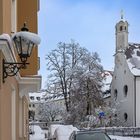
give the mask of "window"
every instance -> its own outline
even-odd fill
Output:
[[[31,104],[29,104],[29,107],[31,107]]]
[[[124,70],[124,74],[126,74],[126,70]]]
[[[34,96],[30,96],[30,99],[33,100],[34,100]]]
[[[31,105],[34,107],[35,107],[35,104]]]
[[[126,27],[125,25],[125,29],[126,31]]]
[[[128,91],[128,86],[126,84],[123,89],[124,95],[126,98]]]
[[[124,113],[124,120],[127,121],[128,117],[127,113]]]
[[[121,25],[120,27],[120,31],[122,31],[123,27]]]
[[[114,99],[117,100],[117,95],[118,93],[116,88],[114,91]]]
[[[40,97],[36,97],[37,100],[40,101]]]

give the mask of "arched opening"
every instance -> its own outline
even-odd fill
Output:
[[[120,26],[120,31],[124,30],[123,29],[123,26]]]
[[[124,95],[126,98],[128,91],[128,86],[126,84],[123,89]]]
[[[117,95],[118,93],[116,88],[114,91],[114,99],[117,100]]]
[[[127,121],[128,117],[127,113],[124,113],[124,120]]]

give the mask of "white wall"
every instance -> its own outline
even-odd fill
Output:
[[[139,127],[140,127],[140,77],[136,77],[136,126]]]
[[[111,88],[111,94],[112,104],[116,105],[115,107],[117,110],[118,114],[117,114],[119,119],[117,120],[119,121],[118,124],[120,126],[134,126],[135,119],[134,116],[134,77],[130,71],[127,64],[126,60],[123,53],[118,53],[116,57],[114,73]],[[126,98],[124,95],[124,86],[127,85],[128,87],[128,92]],[[114,90],[117,89],[117,99],[115,102],[114,97]],[[124,119],[124,113],[127,113],[128,115],[128,119],[126,122]]]

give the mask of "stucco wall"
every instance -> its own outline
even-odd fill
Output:
[[[136,99],[135,97],[136,103],[136,126],[139,127],[140,127],[140,77],[136,77]]]
[[[117,125],[120,126],[133,126],[135,125],[134,110],[134,77],[128,68],[128,66],[127,64],[124,56],[123,53],[118,53],[120,54],[117,54],[115,62],[115,66],[113,78],[111,89],[111,92],[112,104],[117,110],[118,121]],[[128,87],[128,92],[126,97],[124,94],[124,86],[127,85]],[[124,113],[127,113],[128,117],[126,122],[124,118]],[[115,101],[115,89],[117,89],[117,98]]]
[[[38,5],[38,0],[18,0],[17,3],[18,7],[17,5],[17,31],[20,31],[23,26],[24,22],[26,22],[30,32],[38,33],[37,32],[38,27],[37,23],[37,19]],[[28,60],[28,61],[30,64],[31,65],[27,66],[27,69],[25,70],[21,70],[21,72],[20,72],[22,76],[31,75],[37,75],[38,67],[38,49],[36,46],[33,50],[31,57]]]
[[[9,81],[1,85],[0,92],[0,125],[0,140],[10,140],[13,136],[13,138],[18,139],[19,131],[18,133],[19,127],[19,123],[18,114],[19,116],[18,107],[18,98],[19,98],[18,94],[18,90],[16,81],[12,78],[11,78],[7,80]]]
[[[10,34],[11,32],[11,0],[0,0],[0,34],[5,33],[6,33]]]

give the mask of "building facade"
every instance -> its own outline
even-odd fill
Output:
[[[29,65],[24,69],[20,71],[14,76],[10,77],[9,75],[7,78],[3,79],[4,69],[3,60],[14,63],[15,62],[19,62],[20,60],[16,52],[15,47],[12,41],[12,35],[15,33],[20,31],[23,26],[24,22],[26,22],[30,32],[37,33],[37,13],[39,9],[39,0],[4,0],[0,0],[0,140],[27,140],[29,139],[28,130],[28,99],[29,101],[28,94],[30,92],[34,92],[40,90],[41,84],[41,76],[38,76],[38,47],[33,48],[33,51],[30,58],[28,60]]]
[[[140,118],[139,103],[140,97],[139,93],[140,89],[140,71],[139,67],[140,61],[140,44],[134,43],[129,43],[128,40],[128,22],[121,19],[116,25],[116,51],[114,56],[115,58],[115,65],[113,78],[111,88],[112,108],[115,108],[113,109],[117,111],[115,115],[117,119],[116,120],[116,125],[121,126],[140,126]]]
[[[52,94],[46,94],[46,92],[41,92],[43,93],[30,93],[29,96],[30,100],[29,104],[30,120],[35,122],[36,121],[44,121],[48,120],[46,118],[52,116],[48,114],[53,114],[57,115],[55,116],[55,120],[53,121],[61,121],[62,117],[61,115],[62,115],[61,113],[66,111],[65,104],[64,96],[61,94],[56,94],[50,95]],[[45,114],[47,115],[44,117],[45,112],[49,113],[47,114],[49,115]]]

